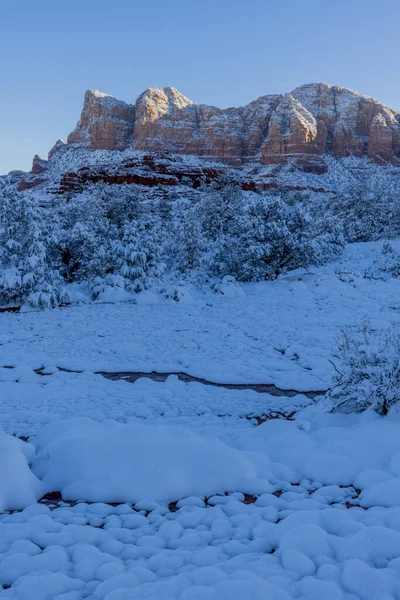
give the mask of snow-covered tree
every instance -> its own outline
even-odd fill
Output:
[[[163,254],[163,230],[160,225],[161,219],[148,207],[148,213],[140,207],[141,196],[124,188],[118,197],[121,186],[102,186],[99,190],[79,195],[63,206],[59,212],[62,225],[59,236],[58,247],[63,266],[62,273],[67,281],[83,283],[97,295],[102,286],[121,286],[130,291],[138,290],[149,285],[151,279],[161,276],[164,269]]]
[[[120,185],[110,185],[100,182],[91,191],[91,196],[109,221],[114,226],[121,227],[127,222],[140,219],[142,213],[143,195],[138,187],[126,184]]]
[[[2,194],[1,237],[1,302],[19,302],[28,296],[36,304],[57,304],[57,292],[64,284],[77,283],[97,295],[101,289],[115,286],[133,292],[150,286],[165,273],[167,268],[178,277],[185,273],[185,277],[204,282],[230,276],[243,281],[273,279],[286,270],[323,262],[341,251],[342,243],[332,219],[310,218],[301,198],[287,202],[275,193],[244,192],[237,186],[230,184],[205,186],[199,190],[188,190],[185,198],[173,191],[166,194],[164,190],[143,191],[138,186],[110,185],[99,183],[82,193],[62,198],[59,204],[51,209],[40,208],[31,195]]]
[[[175,224],[169,244],[170,266],[177,269],[181,272],[191,271],[200,268],[200,262],[206,247],[202,229],[196,207],[190,204],[190,202],[184,202],[180,207],[175,219]]]
[[[239,254],[236,258],[236,268],[238,278],[244,281],[253,281],[271,279],[275,278],[284,271],[308,265],[315,259],[315,241],[311,225],[304,210],[298,206],[290,207],[279,196],[269,195],[262,195],[251,202],[247,210],[240,218],[240,230],[238,242],[236,247]]]
[[[60,222],[61,226],[58,238],[58,247],[61,259],[60,269],[66,281],[87,282],[96,277],[103,277],[108,273],[112,272],[114,266],[118,261],[116,254],[117,227],[108,219],[103,205],[98,203],[95,196],[79,196],[62,206],[60,212]]]
[[[18,194],[13,191],[2,190],[0,197],[0,304],[19,304],[25,302],[41,307],[54,306],[67,299],[65,294],[62,290],[62,281],[53,263],[50,250],[52,235],[50,220],[44,211],[31,196]]]
[[[121,249],[119,263],[115,271],[123,276],[127,281],[127,287],[132,288],[133,284],[139,289],[142,287],[149,287],[151,280],[161,277],[165,270],[165,266],[162,254],[163,247],[162,232],[157,222],[155,223],[151,220],[142,219],[141,221],[135,221],[127,222],[124,226],[120,243]]]
[[[236,220],[243,208],[244,204],[244,199],[242,190],[238,186],[231,184],[227,184],[220,187],[215,185],[205,186],[202,189],[201,198],[196,207],[197,218],[200,224],[204,237],[210,240],[221,240],[224,235],[231,234],[236,225]]]
[[[179,211],[175,231],[175,249],[173,253],[180,271],[193,269],[201,270],[206,274],[219,277],[233,276],[242,281],[273,279],[286,270],[325,262],[343,250],[343,240],[337,228],[309,217],[305,208],[299,202],[292,206],[287,203],[278,195],[269,193],[257,194],[245,194],[235,186],[229,185],[220,189],[213,187],[204,193],[196,204],[184,203]]]

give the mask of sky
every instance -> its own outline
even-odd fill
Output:
[[[78,121],[86,88],[95,88],[131,103],[148,87],[173,86],[195,102],[210,104],[223,108],[243,105],[262,95],[287,92],[299,85],[311,82],[325,82],[352,88],[377,98],[392,108],[400,110],[400,88],[398,43],[400,16],[400,0],[227,0],[153,0],[149,1],[125,0],[0,0],[0,174],[15,169],[29,170],[34,153],[44,157],[58,138],[66,138]]]

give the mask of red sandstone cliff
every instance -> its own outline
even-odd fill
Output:
[[[375,99],[344,88],[325,84],[307,84],[283,96],[278,95],[264,96],[244,107],[221,110],[215,107],[195,104],[173,88],[152,88],[141,94],[133,106],[96,91],[87,91],[81,117],[76,128],[68,138],[68,144],[88,147],[92,149],[121,150],[129,148],[151,152],[158,151],[209,157],[235,165],[251,160],[259,160],[266,164],[276,164],[290,160],[301,161],[305,165],[321,164],[321,156],[327,152],[339,157],[351,155],[369,157],[378,161],[396,162],[400,157],[400,115]]]

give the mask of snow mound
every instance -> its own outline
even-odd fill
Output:
[[[31,504],[36,503],[41,494],[41,485],[39,481],[29,469],[28,462],[34,454],[34,450],[32,446],[12,436],[7,434],[0,428],[0,512],[7,510],[22,509]]]
[[[207,496],[228,491],[240,491],[250,493],[259,493],[268,489],[268,482],[259,478],[260,472],[266,472],[268,463],[266,458],[255,453],[236,450],[214,438],[201,436],[184,428],[171,426],[148,426],[140,424],[120,424],[112,421],[96,422],[84,417],[51,423],[43,429],[36,442],[38,455],[32,469],[43,481],[46,491],[60,491],[65,499],[105,502],[171,501],[190,496]]]
[[[400,501],[400,415],[396,412],[389,420],[371,412],[364,415],[339,415],[325,414],[323,406],[311,405],[299,412],[295,421],[271,420],[267,421],[246,437],[242,445],[244,449],[266,454],[270,462],[269,478],[278,477],[279,473],[278,466],[281,462],[291,473],[290,478],[293,482],[305,479],[322,486],[347,486],[354,485],[359,489],[364,490],[360,498],[365,506],[397,506]]]

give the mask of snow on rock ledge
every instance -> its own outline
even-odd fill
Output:
[[[268,459],[255,453],[236,450],[213,438],[202,437],[184,428],[169,426],[149,426],[138,424],[122,425],[112,421],[98,422],[85,418],[75,418],[46,425],[35,444],[39,453],[33,467],[34,472],[41,478],[47,491],[60,491],[64,499],[106,502],[171,501],[190,496],[207,496],[228,491],[259,493],[269,488],[268,481],[259,479],[260,470],[267,472]]]

